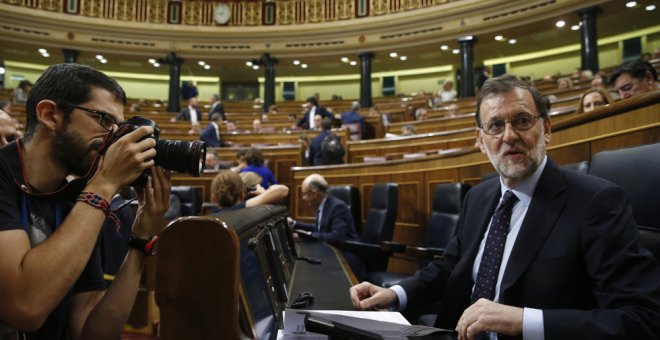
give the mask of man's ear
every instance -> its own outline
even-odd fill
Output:
[[[476,146],[478,146],[483,154],[487,154],[486,151],[485,144],[484,144],[482,132],[480,128],[476,128],[475,132],[476,134]]]
[[[544,139],[546,144],[550,144],[551,138],[551,121],[549,116],[545,116],[547,117],[543,118],[544,134]]]
[[[54,131],[57,125],[62,123],[63,119],[63,114],[57,114],[57,107],[56,103],[50,100],[42,100],[37,104],[36,109],[36,117],[38,122],[49,130]]]

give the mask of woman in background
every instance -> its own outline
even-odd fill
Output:
[[[613,102],[612,98],[606,90],[599,88],[592,88],[581,95],[576,111],[577,114],[593,111],[595,109],[609,104]]]
[[[222,211],[226,211],[267,204],[276,204],[282,201],[288,194],[289,188],[283,185],[273,185],[266,191],[258,184],[253,187],[248,188],[238,174],[230,170],[221,170],[211,183],[212,201],[218,204],[218,208],[213,209],[211,213],[217,213]],[[248,199],[248,195],[254,196]]]

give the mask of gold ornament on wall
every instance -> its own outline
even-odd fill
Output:
[[[311,0],[308,2],[307,21],[311,23],[317,23],[323,21],[323,8],[324,8],[322,0]]]
[[[354,5],[355,1],[353,0],[337,0],[336,4],[337,18],[338,19],[340,20],[351,19],[354,17]]]

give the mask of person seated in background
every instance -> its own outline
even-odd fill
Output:
[[[266,190],[259,184],[252,186],[246,186],[243,181],[241,176],[235,172],[230,170],[221,170],[213,180],[211,186],[212,201],[218,204],[218,208],[213,209],[211,213],[233,210],[260,205],[281,203],[283,199],[287,197],[289,189],[283,185],[273,185]],[[253,172],[248,172],[250,173],[260,178],[259,175]]]
[[[261,185],[264,189],[268,189],[272,185],[277,184],[276,180],[270,169],[264,165],[264,159],[261,150],[255,147],[250,147],[247,151],[245,155],[245,159],[247,166],[240,170],[241,174],[243,172],[251,171],[255,172],[260,175],[263,179]]]
[[[299,142],[303,151],[303,159],[302,157],[303,162],[302,166],[307,166],[311,165],[310,152],[309,148],[310,144],[310,140],[306,134],[300,134],[298,138],[298,142]]]
[[[386,127],[388,126],[390,121],[389,116],[389,114],[385,112],[381,112],[378,106],[374,104],[369,110],[369,116],[380,116],[382,124]]]
[[[16,89],[14,89],[13,94],[13,98],[12,102],[15,104],[24,104],[27,102],[28,96],[33,86],[33,84],[29,81],[24,79],[20,81]]]
[[[509,74],[486,81],[477,100],[476,137],[483,152],[500,175],[471,188],[464,199],[456,232],[442,256],[391,288],[383,288],[364,281],[350,288],[350,299],[355,309],[366,310],[391,307],[403,310],[427,307],[436,300],[442,302],[437,312],[436,327],[457,330],[459,339],[497,339],[501,336],[523,339],[657,339],[660,332],[660,264],[641,243],[630,205],[622,188],[600,178],[560,167],[547,156],[546,146],[551,140],[551,123],[540,93]]]
[[[225,112],[224,105],[220,100],[220,98],[218,94],[212,94],[210,98],[210,101],[211,105],[208,114],[209,120],[213,114],[216,113],[220,114],[222,118],[222,121],[226,121],[226,116]]]
[[[607,76],[604,71],[599,71],[599,72],[595,74],[591,82],[591,88],[601,88],[605,89],[606,84],[607,80]]]
[[[440,101],[444,103],[445,102],[456,100],[457,94],[456,90],[453,89],[453,81],[451,80],[446,80],[443,84],[442,90],[438,91],[438,96],[440,97]]]
[[[129,109],[130,114],[131,113],[136,113],[140,111],[141,111],[140,105],[137,103],[132,103]]]
[[[460,112],[459,113],[459,108],[457,104],[450,104],[447,108],[447,112],[446,117],[456,117]]]
[[[364,117],[359,113],[360,107],[359,102],[355,101],[351,105],[351,110],[341,114],[341,118],[342,124],[349,124],[360,123],[360,132],[363,137],[365,130],[365,126]]]
[[[262,124],[261,120],[258,119],[254,119],[252,122],[252,131],[253,133],[257,133],[261,132],[262,128]]]
[[[401,136],[412,136],[416,134],[416,127],[413,125],[409,124],[401,127]]]
[[[580,98],[576,111],[577,114],[593,111],[595,109],[609,104],[613,102],[612,98],[607,91],[602,89],[597,88],[595,89],[591,89],[583,93]]]
[[[236,165],[232,167],[230,167],[230,171],[231,170],[238,173],[247,166],[247,162],[246,162],[245,158],[247,151],[247,149],[243,148],[236,150]]]
[[[573,87],[573,83],[571,79],[567,77],[562,77],[556,80],[558,81],[556,83],[558,91],[559,90],[565,90],[572,89]]]
[[[415,119],[421,121],[426,120],[429,118],[428,111],[424,108],[420,108],[415,111]]]
[[[199,94],[198,90],[193,81],[185,81],[180,89],[181,97],[184,101],[188,101],[192,98],[196,98]]]
[[[12,105],[10,101],[6,100],[0,100],[0,111],[2,111],[10,115],[12,115],[13,114],[11,105]]]
[[[273,104],[269,106],[268,111],[268,115],[274,115],[278,113],[278,109],[276,105],[274,104]]]
[[[0,110],[0,147],[12,141],[22,137],[22,132],[17,129],[17,121],[5,112]]]
[[[621,99],[625,99],[645,93],[654,90],[658,88],[657,81],[657,73],[654,67],[650,64],[641,60],[635,60],[624,63],[611,72],[608,83],[611,86],[618,92]]]
[[[198,106],[199,100],[195,97],[190,98],[188,106],[183,108],[179,114],[174,118],[170,120],[172,122],[184,120],[182,121],[189,121],[195,123],[201,121],[201,111],[199,111]]]
[[[331,136],[331,126],[332,122],[329,118],[325,118],[320,122],[321,128],[321,132],[315,137],[311,140],[309,148],[309,155],[312,166],[325,165],[323,160],[322,149],[322,144],[326,137]]]
[[[324,118],[320,115],[315,115],[313,121],[313,125],[312,130],[319,131],[323,128],[321,128],[321,123],[323,119]],[[332,122],[332,118],[328,118],[331,120]]]
[[[644,52],[640,58],[640,60],[644,61],[645,62],[649,62],[652,58],[653,60],[653,55],[651,53],[647,52]]]
[[[219,170],[220,168],[220,160],[218,156],[215,152],[209,151],[207,148],[207,154],[206,152],[204,168],[206,170]]]
[[[582,70],[579,77],[579,81],[584,82],[586,82],[592,80],[594,76],[593,72],[590,70]]]
[[[199,136],[202,141],[206,142],[207,147],[219,147],[226,146],[226,143],[223,142],[222,137],[220,131],[220,126],[222,122],[222,115],[216,112],[211,115],[211,121],[206,128],[200,132]]]

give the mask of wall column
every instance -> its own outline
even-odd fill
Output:
[[[594,74],[599,71],[598,49],[597,44],[597,34],[596,15],[601,10],[597,7],[589,7],[578,12],[578,16],[580,17],[581,29],[581,70],[591,70]]]
[[[75,63],[77,62],[77,58],[79,54],[79,52],[78,50],[70,49],[62,49],[62,51],[64,55],[64,63]]]
[[[265,70],[264,77],[265,77],[264,90],[264,95],[263,112],[268,112],[270,106],[275,104],[275,67],[277,63],[277,59],[271,57],[268,53],[264,53],[259,59],[259,63],[264,66]]]
[[[167,110],[169,112],[180,112],[180,88],[181,68],[181,64],[184,60],[178,57],[174,52],[170,52],[164,58],[159,60],[159,63],[164,64],[168,64],[170,68],[169,87],[168,101]]]
[[[471,35],[457,39],[461,46],[461,58],[460,81],[459,93],[461,98],[474,96],[475,94],[474,68],[473,45],[476,40]]]
[[[365,52],[357,54],[360,59],[360,94],[359,103],[362,108],[368,108],[372,106],[372,99],[371,76],[371,60],[373,56],[373,52]]]

